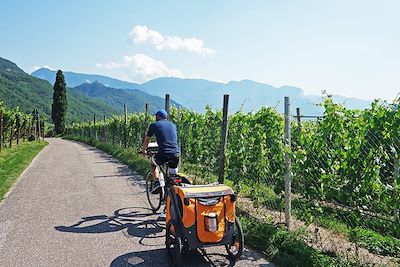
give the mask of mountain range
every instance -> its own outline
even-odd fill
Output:
[[[288,95],[291,99],[292,112],[297,107],[301,108],[301,113],[307,115],[322,115],[323,109],[319,104],[323,99],[321,96],[305,95],[303,89],[292,86],[288,86],[274,87],[270,85],[249,80],[233,81],[226,83],[217,82],[200,79],[186,79],[170,77],[164,77],[155,79],[141,84],[118,80],[106,76],[69,72],[64,72],[67,85],[73,87],[86,83],[98,82],[110,87],[123,89],[138,90],[159,97],[163,97],[168,93],[178,103],[187,108],[202,112],[204,111],[207,105],[218,109],[222,107],[222,102],[223,94],[229,94],[230,98],[229,109],[231,113],[240,110],[246,112],[257,110],[263,106],[269,106],[276,107],[278,111],[283,112],[283,98]],[[371,105],[371,101],[340,96],[333,96],[333,100],[351,109],[364,109]],[[32,73],[32,76],[47,80],[51,83],[54,83],[56,71],[44,68],[42,68]]]
[[[136,89],[118,89],[107,86],[97,81],[91,83],[87,82],[72,88],[72,90],[76,90],[82,93],[87,97],[91,97],[104,102],[116,109],[119,113],[123,112],[123,107],[125,103],[129,112],[144,111],[144,107],[145,103],[148,103],[150,113],[155,111],[164,108],[165,104],[163,99],[159,97],[150,95],[146,93]],[[180,107],[180,105],[171,99],[171,105]]]
[[[67,96],[68,106],[66,119],[68,123],[75,121],[91,120],[95,113],[98,117],[111,116],[122,112],[123,108],[123,104],[127,104],[129,112],[143,111],[145,103],[149,103],[149,111],[153,112],[157,109],[164,107],[164,102],[163,98],[152,96],[146,93],[136,90],[123,90],[106,87],[98,83],[86,84],[73,88],[67,88]],[[51,112],[51,106],[53,95],[53,87],[54,81],[50,82],[27,74],[14,63],[6,59],[0,58],[0,101],[8,108],[14,108],[18,107],[23,111],[29,113],[36,107],[50,122]],[[172,102],[173,106],[179,104]]]

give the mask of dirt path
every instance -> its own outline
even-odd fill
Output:
[[[164,223],[157,220],[157,215],[153,215],[148,208],[142,177],[134,174],[125,166],[110,156],[96,149],[79,143],[57,139],[49,139],[50,144],[40,153],[31,165],[24,173],[15,187],[4,201],[0,205],[0,266],[168,266],[164,243]],[[185,258],[185,266],[229,266],[225,248],[219,247],[189,253]],[[273,266],[259,254],[246,249],[243,258],[235,266]]]

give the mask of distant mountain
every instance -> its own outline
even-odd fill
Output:
[[[142,84],[131,83],[109,78],[104,76],[98,76],[106,80],[106,82],[99,81],[109,86],[107,80],[111,85],[110,79],[114,83],[113,88],[128,89],[137,89],[154,96],[164,97],[167,92],[175,101],[188,108],[203,112],[206,105],[219,109],[222,105],[222,98],[223,94],[229,94],[230,98],[229,109],[231,113],[240,110],[246,112],[259,109],[263,106],[269,106],[276,107],[278,111],[283,112],[283,101],[285,95],[291,97],[291,106],[294,114],[296,107],[300,107],[302,114],[309,115],[319,115],[323,113],[323,108],[317,104],[322,101],[322,97],[318,96],[309,96],[305,95],[302,89],[297,87],[291,86],[274,87],[270,85],[257,82],[251,80],[233,81],[227,83],[215,82],[202,79],[185,79],[169,77],[154,79]],[[350,98],[339,96],[333,96],[334,100],[352,109],[364,109],[370,106],[372,101]],[[65,72],[67,85],[73,86],[76,76],[81,81],[94,79],[95,75],[82,74]],[[53,82],[55,78],[55,72],[47,69],[41,69],[31,74],[34,76],[41,75],[41,77]]]
[[[277,88],[270,85],[257,82],[251,80],[233,81],[226,83],[213,82],[200,79],[186,79],[167,77],[169,78],[160,78],[149,81],[141,85],[140,89],[148,93],[161,96],[168,92],[178,102],[184,106],[192,108],[199,111],[204,111],[204,106],[209,105],[213,108],[222,108],[222,94],[230,94],[229,110],[232,112],[240,110],[246,112],[257,110],[263,106],[267,106],[276,107],[279,112],[283,112],[284,97],[288,95],[291,99],[291,104],[293,115],[295,112],[295,108],[300,107],[302,114],[313,115],[319,115],[323,113],[323,108],[318,105],[324,99],[320,96],[306,96],[301,88],[290,86],[284,86]],[[371,101],[344,97],[340,96],[333,96],[334,100],[352,109],[364,109],[370,106]]]
[[[29,113],[36,107],[40,113],[44,113],[51,123],[51,106],[53,94],[53,86],[47,81],[33,77],[23,71],[15,64],[5,59],[0,58],[0,102],[3,102],[6,107],[11,108],[19,107],[23,111]],[[93,114],[103,115],[104,114],[109,116],[116,113],[116,110],[102,101],[89,97],[78,91],[67,89],[67,99],[68,103],[67,118],[68,122],[92,119]]]
[[[126,104],[129,112],[138,112],[144,110],[144,103],[149,103],[149,112],[154,112],[159,109],[164,108],[164,99],[157,96],[153,96],[139,90],[135,89],[117,89],[103,85],[102,83],[96,81],[92,83],[85,83],[73,88],[73,90],[77,90],[87,96],[103,101],[114,108],[119,112],[123,112],[123,105]],[[172,100],[172,105],[181,106]]]
[[[66,83],[70,87],[75,87],[82,84],[87,83],[91,83],[96,81],[101,83],[111,88],[134,89],[140,86],[134,83],[127,82],[111,78],[105,76],[89,74],[85,74],[70,72],[66,71],[66,72],[63,71]],[[38,78],[46,80],[52,84],[54,84],[57,70],[52,70],[45,68],[40,68],[32,73],[31,75]]]

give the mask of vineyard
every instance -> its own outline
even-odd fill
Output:
[[[285,154],[291,158],[291,231],[300,231],[307,244],[330,255],[341,257],[350,262],[368,265],[379,265],[394,266],[399,263],[400,253],[400,222],[399,218],[400,194],[399,156],[400,152],[400,116],[399,103],[389,104],[385,102],[376,101],[366,110],[348,110],[327,97],[323,105],[325,109],[324,115],[315,119],[301,121],[301,116],[291,122],[291,147],[285,146],[285,117],[273,108],[265,107],[256,112],[244,114],[240,112],[229,115],[225,175],[228,180],[242,196],[252,201],[258,214],[262,214],[265,221],[278,225],[283,223],[283,215],[285,208]],[[182,167],[186,172],[210,181],[215,181],[218,176],[222,112],[209,109],[203,114],[183,109],[173,108],[170,113],[170,119],[177,124],[182,156]],[[114,145],[137,148],[141,146],[146,128],[154,118],[145,113],[138,113],[127,116],[117,116],[99,121],[75,123],[67,128],[67,134],[89,138],[94,138]]]
[[[39,130],[44,128],[44,120],[40,121],[39,119],[39,115],[35,109],[35,114],[27,114],[19,110],[19,108],[11,109],[7,109],[3,107],[0,101],[0,152],[3,147],[7,146],[11,147],[15,141],[18,145],[21,139],[24,141],[36,139],[43,135],[44,131]]]

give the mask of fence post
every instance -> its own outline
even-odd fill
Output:
[[[29,126],[27,125],[29,125],[27,121],[25,120],[24,120],[23,135],[23,141],[26,141],[27,135],[27,129]]]
[[[221,140],[220,147],[219,168],[219,173],[218,182],[222,184],[223,182],[224,184],[224,179],[225,159],[226,155],[225,154],[227,140],[228,128],[228,111],[229,95],[225,94],[223,100],[223,115],[221,129]]]
[[[167,94],[165,96],[165,109],[168,115],[169,115],[170,107],[170,96],[171,95]]]
[[[45,123],[43,119],[41,122],[42,127],[41,125],[42,133],[42,139],[44,142],[45,138]]]
[[[127,107],[125,103],[124,106],[124,147],[127,148]]]
[[[112,145],[115,146],[115,129],[117,124],[116,123],[116,119],[114,116],[113,123],[113,127],[111,127],[112,135]]]
[[[107,142],[106,131],[106,115],[103,115],[103,134],[104,142]]]
[[[17,136],[17,145],[19,144],[20,134],[20,118],[18,114],[16,116],[16,120]]]
[[[301,127],[301,117],[300,108],[296,108],[296,113],[297,117],[296,115],[297,118],[298,126]]]
[[[96,123],[96,116],[94,113],[93,118],[93,135],[94,139],[97,139]]]
[[[394,218],[396,222],[399,222],[400,221],[399,212],[399,205],[398,207],[399,200],[399,196],[400,188],[399,190],[400,182],[400,157],[399,153],[396,153],[396,157],[394,159],[394,194],[395,194],[394,198],[395,202],[394,209]]]
[[[40,114],[38,113],[36,122],[37,126],[37,139],[40,143],[41,131],[40,118]]]
[[[145,131],[143,137],[143,142],[145,138],[147,133],[148,123],[148,110],[149,104],[147,103],[145,103],[144,116],[144,127]]]
[[[13,135],[14,121],[11,121],[10,128],[10,134],[9,145],[10,149],[12,147]]]
[[[148,113],[148,105],[150,104],[146,103],[145,104],[145,112],[144,110],[145,114],[144,113],[145,117],[145,126],[147,127]]]
[[[291,114],[290,113],[290,100],[289,96],[284,98],[285,114],[285,148],[286,146],[285,153],[285,223],[286,227],[290,230],[291,226],[291,160],[290,156],[291,146],[291,137],[290,118]]]
[[[3,143],[3,112],[0,108],[0,151],[2,151]]]

